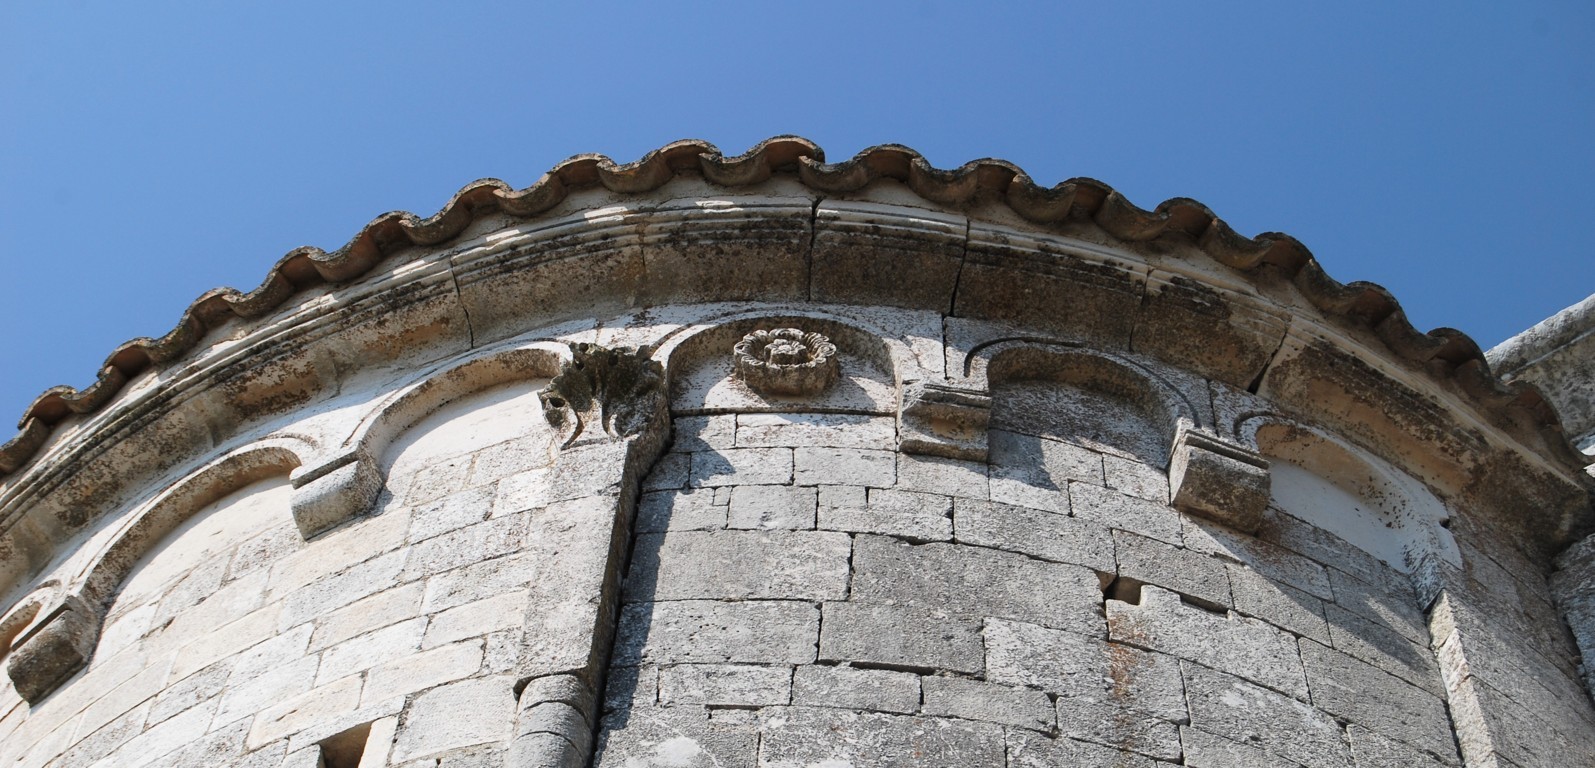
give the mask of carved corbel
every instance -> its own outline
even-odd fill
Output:
[[[382,488],[383,480],[374,460],[363,449],[353,449],[336,455],[318,464],[298,468],[289,476],[292,488],[291,509],[296,523],[304,537],[308,538],[330,529],[370,509]]]
[[[17,639],[8,658],[7,672],[18,694],[31,704],[36,704],[87,664],[98,641],[101,619],[98,613],[81,600],[69,596],[35,621],[25,635]]]
[[[560,372],[539,394],[545,417],[561,436],[561,448],[569,448],[580,442],[606,442],[636,436],[664,424],[667,415],[663,365],[651,358],[652,351],[649,347],[609,349],[595,344],[571,343],[572,359],[563,364]]]
[[[1182,426],[1175,437],[1169,470],[1174,506],[1184,512],[1215,521],[1250,534],[1258,529],[1270,498],[1269,463],[1260,454],[1210,435]]]
[[[900,450],[909,453],[983,462],[988,460],[988,430],[992,400],[985,392],[925,382],[915,382],[905,389],[899,414]]]

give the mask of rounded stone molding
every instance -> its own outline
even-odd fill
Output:
[[[795,328],[780,328],[772,330],[758,330],[745,336],[733,348],[734,368],[737,376],[755,391],[763,394],[799,396],[820,394],[834,384],[840,376],[840,365],[836,346],[824,335]]]

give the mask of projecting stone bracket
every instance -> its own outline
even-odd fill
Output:
[[[899,417],[900,448],[903,452],[982,462],[988,461],[988,428],[991,410],[991,398],[983,391],[920,382],[911,384],[904,390]]]
[[[1175,437],[1169,470],[1174,506],[1184,512],[1209,519],[1248,533],[1257,531],[1270,498],[1269,464],[1260,454],[1210,435],[1182,427]]]
[[[383,479],[373,459],[363,450],[355,449],[334,456],[318,464],[299,468],[290,475],[290,483],[293,489],[291,500],[292,515],[303,536],[308,539],[362,513],[371,508],[383,486]]]
[[[16,641],[8,659],[7,672],[18,694],[32,705],[37,703],[86,665],[98,640],[100,619],[92,610],[77,600],[69,599],[61,603],[35,622],[31,630]]]

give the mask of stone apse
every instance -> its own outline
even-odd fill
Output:
[[[291,251],[255,291],[205,294],[170,334],[117,348],[92,387],[45,392],[0,454],[0,766],[661,767],[1077,766],[1126,768],[1571,766],[1595,764],[1595,720],[1575,638],[1551,589],[1557,557],[1594,528],[1586,463],[1537,389],[1497,379],[1473,342],[1455,331],[1417,332],[1383,288],[1335,281],[1288,235],[1239,236],[1198,202],[1178,198],[1146,211],[1086,178],[1044,188],[1000,160],[940,171],[904,147],[878,147],[831,165],[811,142],[782,136],[732,158],[701,142],[677,142],[627,166],[594,156],[572,158],[526,189],[478,181],[432,218],[387,214],[337,252]]]

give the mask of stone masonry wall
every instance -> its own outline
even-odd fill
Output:
[[[1426,621],[1406,577],[1338,539],[1273,509],[1256,538],[1176,513],[1162,469],[1048,436],[993,430],[991,464],[897,454],[891,419],[796,413],[677,418],[674,447],[647,478],[600,734],[598,766],[886,766],[899,765],[1118,766],[1455,766],[1460,764]]]

